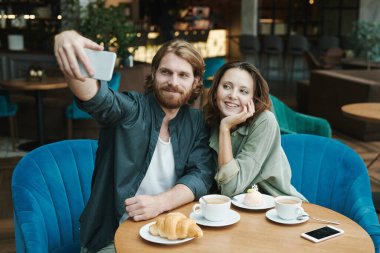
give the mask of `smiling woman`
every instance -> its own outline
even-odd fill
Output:
[[[256,183],[261,192],[274,196],[283,195],[291,195],[306,200],[290,183],[291,174],[290,167],[280,143],[280,130],[274,115],[270,110],[271,104],[269,97],[269,89],[267,83],[256,68],[252,64],[245,62],[231,62],[221,67],[215,75],[208,99],[208,103],[205,108],[206,121],[211,127],[210,147],[214,149],[215,161],[216,179],[219,190],[222,194],[233,196],[244,192]]]
[[[225,117],[241,113],[245,113],[247,118],[253,115],[255,108],[252,100],[254,92],[255,87],[252,79],[248,72],[237,68],[233,68],[228,70],[227,69],[220,82],[222,84],[218,86],[217,94],[216,95],[217,105],[223,117]]]

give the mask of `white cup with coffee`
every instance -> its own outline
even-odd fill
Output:
[[[300,206],[302,205],[302,201],[300,198],[292,196],[279,196],[275,198],[275,207],[277,214],[281,219],[288,220],[293,220],[304,213],[304,209]]]
[[[192,209],[194,213],[199,214],[200,214],[206,219],[210,221],[220,221],[224,220],[227,216],[230,210],[231,203],[231,199],[229,197],[222,195],[214,194],[210,194],[212,195],[207,195],[200,198],[199,203],[199,204],[194,205]]]

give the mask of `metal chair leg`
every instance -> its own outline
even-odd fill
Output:
[[[72,121],[71,119],[67,119],[67,137],[68,139],[72,139],[73,131]]]
[[[12,149],[15,153],[16,149],[16,134],[17,136],[16,131],[15,117],[11,116],[7,118],[9,118],[10,136],[11,134],[12,144]]]

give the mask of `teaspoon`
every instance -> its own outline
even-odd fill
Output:
[[[208,204],[210,203],[206,200],[207,199],[203,197],[201,198],[203,202],[204,201],[207,205]]]
[[[305,216],[306,217],[310,217],[308,218],[319,221],[333,224],[338,225],[340,225],[340,223],[335,221],[326,220],[324,219],[316,218],[312,217],[307,214],[303,214],[297,217],[298,220],[303,220]]]

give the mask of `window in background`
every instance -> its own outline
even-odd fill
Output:
[[[263,0],[259,2],[259,16],[260,14],[259,23],[259,34],[263,35],[272,34],[280,35],[284,35],[288,34],[288,18],[289,12],[290,0]]]
[[[340,0],[329,0],[325,1],[322,1],[325,7],[339,7],[340,3]],[[314,0],[317,1],[319,0]]]
[[[344,7],[352,7],[357,8],[359,3],[358,4],[358,0],[344,0],[346,1],[342,1]]]
[[[358,21],[360,2],[359,0],[314,0],[316,1],[320,1],[321,5],[322,13],[322,21],[321,34],[338,36],[339,37],[347,35],[352,29],[353,22]]]
[[[343,10],[342,13],[340,25],[341,29],[340,30],[340,35],[342,36],[346,36],[350,33],[352,32],[352,23],[358,19],[358,12],[355,10],[347,9],[349,10]]]
[[[338,9],[325,9],[323,13],[323,35],[338,35],[339,33],[339,15],[340,13]]]
[[[344,36],[351,31],[352,23],[358,19],[359,11],[359,0],[261,0],[259,3],[259,35],[275,34],[287,36],[293,34],[298,34],[306,36],[312,39],[324,35]]]

